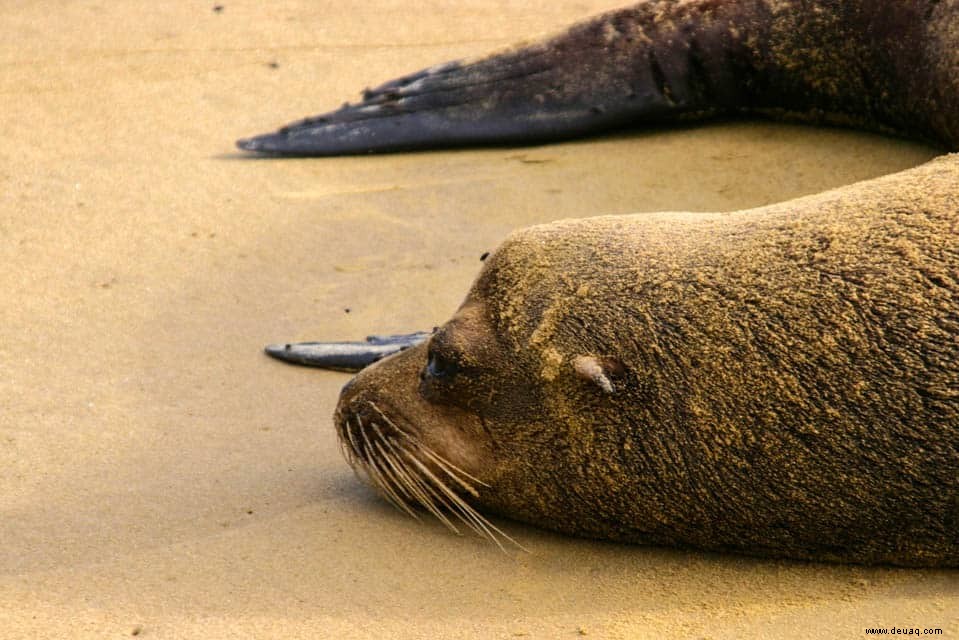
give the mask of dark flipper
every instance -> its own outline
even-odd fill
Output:
[[[339,155],[490,143],[525,143],[574,137],[631,123],[649,123],[728,112],[748,112],[904,133],[959,147],[959,129],[949,115],[959,109],[954,90],[959,59],[947,43],[952,13],[937,0],[881,3],[871,0],[649,0],[587,20],[556,37],[470,62],[453,62],[429,68],[365,91],[361,102],[294,123],[274,133],[237,141],[241,149],[274,155]]]
[[[264,349],[267,354],[285,362],[341,371],[355,372],[385,357],[421,343],[428,339],[431,334],[426,331],[408,334],[385,336],[368,336],[364,342],[310,342],[269,345]]]
[[[338,155],[484,143],[522,143],[572,137],[635,122],[649,122],[698,110],[718,110],[741,102],[735,68],[742,48],[729,26],[733,16],[705,23],[700,9],[674,9],[672,18],[691,28],[668,37],[658,31],[677,29],[677,24],[658,24],[661,10],[673,3],[651,2],[627,9],[599,16],[551,39],[467,63],[453,62],[432,67],[365,91],[362,101],[325,114],[296,122],[273,133],[237,141],[240,149],[278,155]]]

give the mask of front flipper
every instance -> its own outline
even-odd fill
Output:
[[[275,155],[339,155],[493,143],[523,143],[573,137],[636,122],[651,122],[688,113],[722,110],[740,104],[742,33],[729,27],[738,20],[734,7],[715,10],[714,3],[680,4],[656,0],[593,18],[551,39],[470,62],[452,62],[432,67],[365,91],[361,102],[288,125],[276,132],[236,141],[240,149]]]
[[[382,336],[368,336],[364,342],[310,342],[269,345],[264,349],[267,354],[285,362],[341,371],[356,372],[383,358],[416,345],[428,339],[431,333],[427,332],[417,332],[409,334]]]

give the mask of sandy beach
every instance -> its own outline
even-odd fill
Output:
[[[356,99],[360,89],[443,60],[475,55],[623,3],[603,0],[315,2],[5,2],[1,4],[0,153],[0,588],[0,638],[694,638],[865,637],[866,627],[942,628],[944,637],[959,637],[959,572],[773,561],[572,539],[497,519],[530,552],[505,554],[478,538],[452,535],[436,522],[416,522],[393,509],[353,476],[338,449],[330,417],[347,375],[286,366],[262,355],[266,343],[310,339],[357,339],[370,333],[405,332],[439,325],[456,309],[488,252],[513,228],[560,218],[660,210],[734,210],[779,201],[917,165],[938,152],[919,145],[855,132],[738,121],[669,130],[644,130],[555,145],[327,159],[255,159],[235,151],[232,141]]]

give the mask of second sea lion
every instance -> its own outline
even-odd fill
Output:
[[[348,459],[403,510],[419,504],[452,526],[458,520],[494,539],[499,535],[476,509],[486,509],[574,535],[781,557],[924,566],[959,566],[959,156],[948,155],[909,171],[775,206],[729,214],[662,214],[563,221],[516,232],[490,257],[458,313],[425,342],[367,368],[345,387],[334,419]],[[568,137],[625,124],[744,112],[851,125],[921,138],[951,149],[959,148],[959,0],[924,1],[653,0],[595,18],[545,41],[472,62],[441,65],[367,91],[362,102],[238,144],[259,152],[327,155],[479,142],[511,142]]]

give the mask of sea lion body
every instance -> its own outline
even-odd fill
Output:
[[[457,520],[496,538],[477,507],[575,535],[779,557],[922,566],[959,566],[959,155],[946,155],[916,169],[771,207],[726,214],[658,214],[561,221],[515,232],[488,260],[457,314],[428,340],[364,370],[344,388],[334,419],[348,460],[400,508],[421,505],[452,526]],[[361,103],[238,144],[260,152],[326,155],[488,141],[521,141],[577,135],[629,122],[655,122],[742,111],[847,124],[922,138],[955,150],[959,145],[959,0],[923,1],[653,0],[585,22],[554,38],[477,61],[439,66],[367,91]]]
[[[957,311],[959,212],[959,163],[943,158],[897,176],[770,207],[728,214],[648,214],[561,221],[515,232],[489,259],[458,313],[425,344],[363,370],[343,392],[335,419],[344,442],[412,441],[406,456],[425,448],[489,486],[478,488],[475,504],[512,517],[575,535],[783,557],[926,566],[959,564],[959,315]],[[600,363],[613,387],[610,393],[577,371],[576,360],[584,356]],[[352,453],[366,464],[387,466],[374,447],[359,445]],[[436,359],[454,374],[432,375]]]

